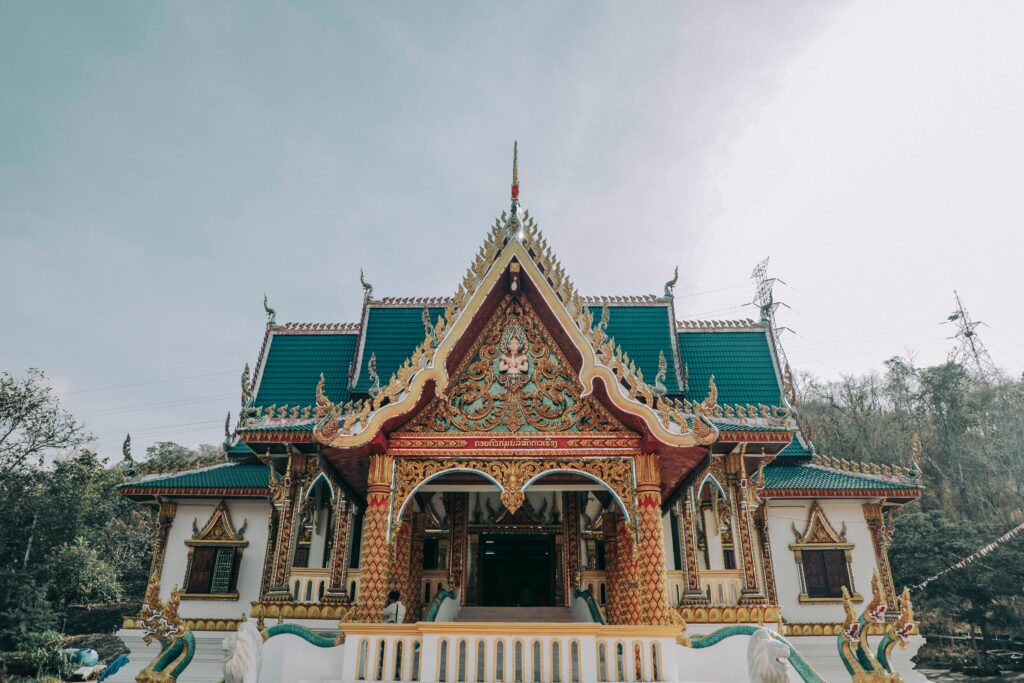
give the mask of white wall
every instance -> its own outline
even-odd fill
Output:
[[[227,505],[231,520],[237,531],[246,525],[243,537],[250,544],[243,549],[237,583],[239,600],[200,600],[182,599],[179,610],[181,616],[187,618],[228,618],[237,619],[244,613],[248,614],[250,602],[258,600],[268,537],[268,526],[271,507],[268,500],[234,500],[228,499]],[[161,599],[166,600],[175,585],[184,591],[188,549],[184,542],[192,538],[193,519],[201,530],[213,513],[221,499],[177,499],[177,512],[169,533],[161,580]]]
[[[800,604],[798,598],[800,592],[800,580],[794,554],[788,546],[795,541],[793,524],[800,533],[805,532],[812,500],[768,500],[767,507],[770,542],[779,602],[785,619],[790,622],[803,623],[835,623],[843,621],[844,614],[841,602],[818,604]],[[870,582],[876,567],[874,547],[861,506],[869,499],[836,500],[820,499],[819,503],[827,518],[837,532],[841,532],[844,521],[847,526],[846,540],[854,545],[852,552],[852,579],[857,592],[869,602],[871,593]],[[863,605],[859,604],[854,606],[859,614]]]

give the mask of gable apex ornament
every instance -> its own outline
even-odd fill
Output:
[[[360,269],[360,283],[364,291],[364,301],[373,301],[373,288],[372,284],[368,283],[365,278],[363,269]]]
[[[673,277],[665,283],[664,290],[664,298],[674,298],[674,290],[678,281],[679,271],[678,264],[674,270]]]
[[[268,298],[266,293],[264,293],[263,305],[265,313],[267,317],[267,321],[268,325],[276,325],[276,310],[268,305]]]

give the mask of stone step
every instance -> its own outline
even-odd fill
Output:
[[[533,622],[556,623],[569,623],[573,621],[571,610],[565,607],[499,607],[465,606],[460,609],[456,622]]]

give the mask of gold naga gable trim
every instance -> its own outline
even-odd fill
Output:
[[[670,446],[685,447],[714,443],[718,430],[705,416],[712,412],[715,400],[694,404],[694,414],[688,419],[683,413],[681,403],[655,394],[626,355],[601,328],[553,256],[533,222],[528,218],[514,234],[499,221],[494,227],[460,287],[420,346],[373,398],[336,406],[326,396],[322,382],[318,385],[315,437],[320,443],[338,448],[364,447],[374,439],[387,421],[404,415],[422,399],[427,385],[433,385],[438,396],[448,387],[447,359],[461,338],[467,333],[482,305],[512,263],[519,263],[522,272],[536,287],[573,346],[581,353],[582,363],[578,376],[584,397],[593,393],[595,381],[600,378],[608,390],[609,399],[620,412],[641,418],[654,438]]]

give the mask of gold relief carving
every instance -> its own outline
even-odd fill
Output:
[[[637,466],[637,485],[660,485],[659,456],[656,454],[642,454],[635,457],[635,461]]]
[[[507,294],[474,345],[460,364],[444,393],[444,400],[433,399],[421,414],[412,420],[409,431],[422,433],[471,432],[492,432],[500,428],[512,433],[581,431],[586,432],[627,431],[595,398],[581,396],[581,387],[575,372],[528,302],[518,297]]]
[[[390,485],[392,477],[392,473],[394,457],[387,454],[371,455],[370,458],[368,481],[368,485]]]
[[[717,623],[753,623],[762,624],[777,623],[781,621],[781,608],[776,605],[752,605],[750,606],[734,606],[723,607],[701,606],[682,606],[674,609],[690,624]]]
[[[470,471],[477,472],[496,482],[501,490],[501,502],[511,513],[515,513],[522,505],[525,498],[524,485],[538,475],[551,471],[576,471],[585,473],[602,482],[618,496],[627,511],[634,510],[633,473],[630,461],[626,458],[552,460],[532,459],[426,459],[396,458],[394,497],[396,501],[393,520],[396,527],[399,522],[404,507],[414,491],[427,480],[447,471]]]
[[[242,539],[248,522],[244,521],[242,527],[236,531],[230,517],[226,501],[221,500],[202,530],[195,530],[192,539],[185,541],[186,545],[192,546],[206,544],[247,546],[249,542]]]
[[[789,547],[793,548],[807,545],[831,545],[852,548],[852,545],[847,543],[846,536],[846,523],[838,533],[827,519],[819,503],[815,500],[811,507],[807,524],[803,534],[795,528],[795,523],[791,525],[796,541]]]

